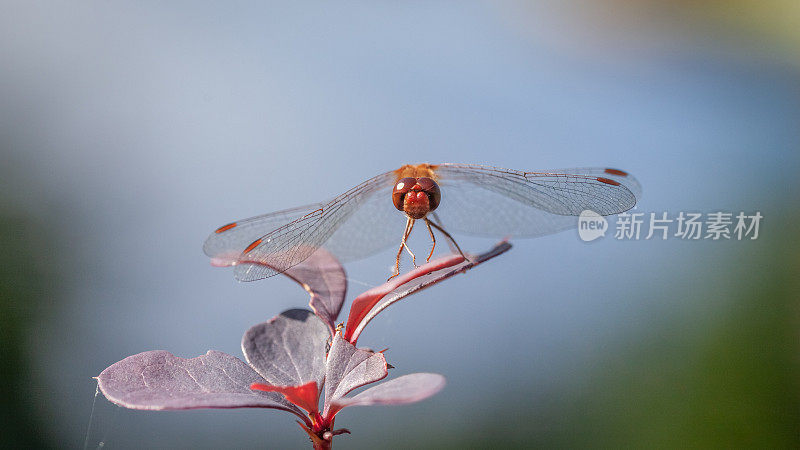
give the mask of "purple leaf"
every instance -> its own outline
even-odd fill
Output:
[[[315,380],[320,387],[324,378],[327,341],[330,336],[327,326],[310,311],[302,309],[293,309],[285,311],[269,321],[250,328],[242,338],[242,349],[248,363],[270,384],[280,386],[299,386]]]
[[[346,328],[344,334],[344,338],[352,343],[356,342],[357,336],[353,338],[353,334],[372,308],[386,295],[395,290],[421,276],[459,264],[466,260],[460,255],[450,255],[450,256],[439,258],[413,270],[388,281],[382,285],[369,289],[355,298],[351,305],[346,324]]]
[[[382,353],[375,353],[371,351],[358,349],[347,341],[338,333],[334,338],[328,357],[325,384],[325,403],[324,410],[327,411],[330,403],[342,397],[354,389],[380,380],[386,377],[388,373],[385,359]]]
[[[472,256],[467,261],[458,255],[452,255],[437,259],[384,284],[369,290],[357,297],[354,301],[350,311],[344,336],[348,341],[355,344],[364,327],[379,313],[392,304],[412,294],[455,275],[466,271],[509,250],[512,245],[503,240],[487,252]]]
[[[282,273],[299,284],[310,294],[309,306],[329,327],[332,335],[335,329],[335,322],[341,310],[346,296],[347,284],[346,274],[343,267],[333,254],[322,247],[314,251],[311,256],[299,264]],[[240,254],[230,254],[211,258],[211,265],[225,267],[245,264],[252,265],[270,266],[267,262],[243,259]]]
[[[342,308],[345,299],[347,288],[347,281],[344,268],[334,256],[323,247],[314,252],[311,256],[300,264],[287,270],[284,274],[288,276],[300,284],[310,295],[309,305],[317,316],[327,324],[332,336],[336,326],[335,322]]]
[[[439,392],[445,386],[445,377],[441,375],[432,373],[414,373],[381,383],[354,396],[341,398],[332,403],[332,409],[337,410],[349,406],[363,406],[379,404],[404,404],[417,402],[427,398]]]
[[[201,356],[189,359],[177,357],[166,351],[149,351],[130,356],[108,367],[97,377],[99,389],[112,402],[128,408],[150,410],[177,410],[201,408],[222,408],[255,407],[273,408],[289,411],[303,418],[305,414],[278,394],[252,391],[249,386],[253,383],[262,383],[266,381],[246,364],[234,356],[212,350]]]

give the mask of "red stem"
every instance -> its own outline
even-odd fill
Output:
[[[320,439],[318,440],[314,440],[313,443],[313,449],[316,450],[330,450],[332,446],[331,447],[332,442],[330,441]]]

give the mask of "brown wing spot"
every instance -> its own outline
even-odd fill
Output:
[[[600,182],[614,186],[618,186],[621,184],[618,182],[607,178],[599,177],[595,179]]]
[[[223,226],[214,231],[216,232],[214,233],[221,233],[236,227],[238,223],[234,222]]]
[[[626,172],[621,170],[610,168],[606,168],[604,172],[608,174],[619,176],[626,176],[629,174]]]
[[[248,253],[258,246],[262,241],[262,239],[257,239],[257,240],[251,243],[243,252],[243,254],[247,254]]]
[[[311,216],[315,215],[319,213],[320,215],[323,211],[323,208],[320,208],[303,216],[304,219]]]

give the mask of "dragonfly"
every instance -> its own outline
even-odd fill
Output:
[[[633,176],[622,170],[610,168],[581,168],[544,171],[521,171],[481,165],[452,163],[432,164],[423,163],[403,166],[376,176],[327,201],[279,211],[229,223],[214,230],[204,243],[204,252],[220,265],[234,266],[234,275],[238,281],[253,281],[277,275],[301,263],[320,248],[325,248],[343,262],[361,259],[400,243],[392,277],[399,273],[403,248],[410,253],[416,265],[416,258],[406,243],[416,222],[424,221],[433,244],[428,259],[432,256],[436,243],[434,229],[444,235],[451,247],[466,257],[450,233],[499,238],[517,237],[524,238],[546,235],[577,227],[577,217],[586,209],[604,216],[625,212],[634,207],[641,196],[641,186]]]

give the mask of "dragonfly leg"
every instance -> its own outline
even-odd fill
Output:
[[[429,215],[430,219],[433,224],[437,224],[440,228],[445,228],[443,221],[439,217],[435,211]],[[454,240],[449,239],[445,242],[447,242],[449,249],[451,253],[460,253],[460,251],[457,247],[453,245]]]
[[[418,267],[416,260],[415,255],[406,244],[406,241],[411,232],[415,223],[415,219],[409,219],[410,222],[410,226],[407,232],[404,236],[402,243],[403,247],[405,247],[406,251],[411,255],[412,259],[412,261],[415,267]]]
[[[453,237],[446,231],[442,227],[438,225],[434,222],[429,220],[426,220],[429,224],[444,234],[448,239],[455,247],[458,251],[460,255],[464,257],[465,259],[470,260],[467,256],[460,248]]]
[[[429,262],[432,256],[436,246],[436,241],[435,236],[431,228],[431,224],[429,219],[426,218],[424,219],[432,241],[432,247],[428,256],[425,262]]]
[[[401,243],[396,256],[396,263],[395,268],[392,275],[388,278],[387,282],[388,281],[395,277],[399,275],[400,269],[400,259],[403,249],[406,248],[407,250],[406,240],[410,234],[412,227],[413,229],[414,219],[408,218],[405,230],[402,238]]]

